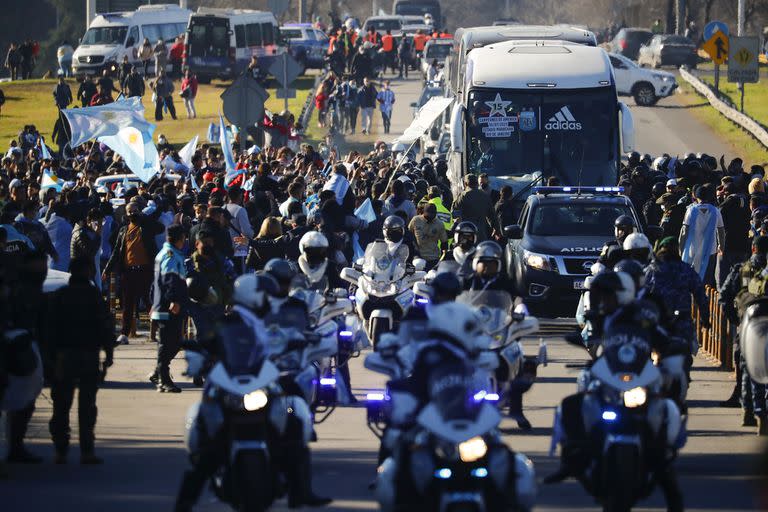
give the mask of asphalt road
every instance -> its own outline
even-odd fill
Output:
[[[115,363],[98,398],[97,452],[107,460],[103,466],[87,467],[77,464],[76,413],[72,414],[73,444],[69,465],[52,465],[53,450],[46,427],[52,412],[48,389],[40,396],[29,434],[31,449],[47,458],[42,466],[12,466],[12,479],[0,482],[0,510],[9,512],[56,511],[158,512],[171,510],[182,472],[188,465],[183,446],[183,426],[186,409],[199,398],[200,390],[180,376],[184,362],[177,360],[171,370],[185,390],[181,395],[158,394],[145,378],[154,365],[155,345],[142,338],[116,350]],[[760,510],[753,499],[753,467],[761,447],[753,429],[741,428],[739,410],[718,408],[717,402],[728,396],[732,385],[731,375],[715,370],[705,358],[697,358],[690,394],[690,437],[678,463],[688,511]],[[317,426],[319,441],[313,445],[316,491],[335,497],[335,503],[326,510],[343,511],[377,509],[367,486],[375,474],[377,439],[366,429],[364,408],[338,408],[327,421]],[[505,441],[514,449],[532,457],[539,477],[554,471],[558,460],[548,456],[553,410],[562,398],[574,391],[578,366],[585,361],[584,353],[556,337],[548,339],[550,364],[540,369],[538,381],[526,398],[526,411],[535,429],[523,436],[508,419],[503,422]],[[670,140],[676,126],[690,129],[679,133],[680,142],[711,151],[706,135],[685,110],[654,108],[641,111],[640,140],[661,147],[667,133]],[[574,481],[540,488],[537,510],[597,510],[593,501]],[[398,98],[392,134],[402,131],[412,118],[408,105],[419,92],[416,81],[394,85]],[[359,397],[383,384],[383,378],[363,369],[361,359],[352,360],[353,388]],[[197,511],[228,510],[208,493],[201,499]],[[665,510],[663,502],[657,493],[636,510]],[[536,353],[538,337],[524,341],[527,353]],[[377,138],[373,137],[350,139],[350,143],[364,143]],[[279,502],[274,509],[285,510],[285,502]],[[647,135],[647,130],[663,133]]]

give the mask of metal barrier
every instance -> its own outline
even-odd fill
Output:
[[[693,317],[696,331],[700,345],[700,349],[717,361],[723,370],[733,370],[733,340],[736,333],[735,327],[728,318],[724,309],[719,301],[719,294],[715,288],[707,286],[706,291],[709,304],[710,318],[710,326],[706,329],[702,324],[702,320],[699,309],[694,302]]]
[[[693,87],[696,91],[707,99],[712,106],[728,119],[752,135],[752,137],[764,146],[768,148],[768,131],[764,128],[755,120],[733,108],[720,99],[710,87],[684,68],[680,68],[680,76]]]

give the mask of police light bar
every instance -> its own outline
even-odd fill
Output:
[[[624,187],[614,186],[610,187],[604,186],[593,187],[563,186],[541,186],[537,187],[533,187],[533,193],[543,195],[559,193],[566,194],[574,194],[578,195],[583,194],[605,194],[609,195],[614,194],[623,194],[624,190]]]

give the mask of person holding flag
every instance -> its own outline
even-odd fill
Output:
[[[714,203],[716,199],[715,191],[713,185],[707,184],[694,189],[694,203],[689,206],[686,211],[679,239],[682,250],[682,260],[692,266],[705,285],[714,286],[716,256],[722,249],[725,238],[724,224],[721,213]]]

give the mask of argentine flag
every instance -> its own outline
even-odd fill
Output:
[[[50,152],[45,143],[44,139],[41,136],[39,139],[40,151],[40,155],[43,160],[51,160],[53,159]]]
[[[154,132],[155,126],[144,119],[144,108],[137,96],[127,99],[100,106],[66,109],[61,111],[67,119],[71,128],[71,137],[70,146],[74,148],[89,140],[105,136],[115,136],[123,128],[132,127],[140,131],[149,133],[150,137]]]
[[[58,192],[62,192],[63,184],[59,178],[48,169],[46,167],[43,172],[41,183],[41,189],[45,190],[49,188],[54,188]]]
[[[153,142],[151,132],[143,131],[131,126],[120,129],[116,134],[98,137],[98,141],[105,144],[123,158],[129,169],[146,184],[160,169],[159,155]]]
[[[220,113],[219,132],[219,139],[226,166],[226,173],[225,184],[227,185],[239,175],[245,173],[245,169],[237,170],[235,168],[235,163],[229,136],[224,124],[223,118]]]

